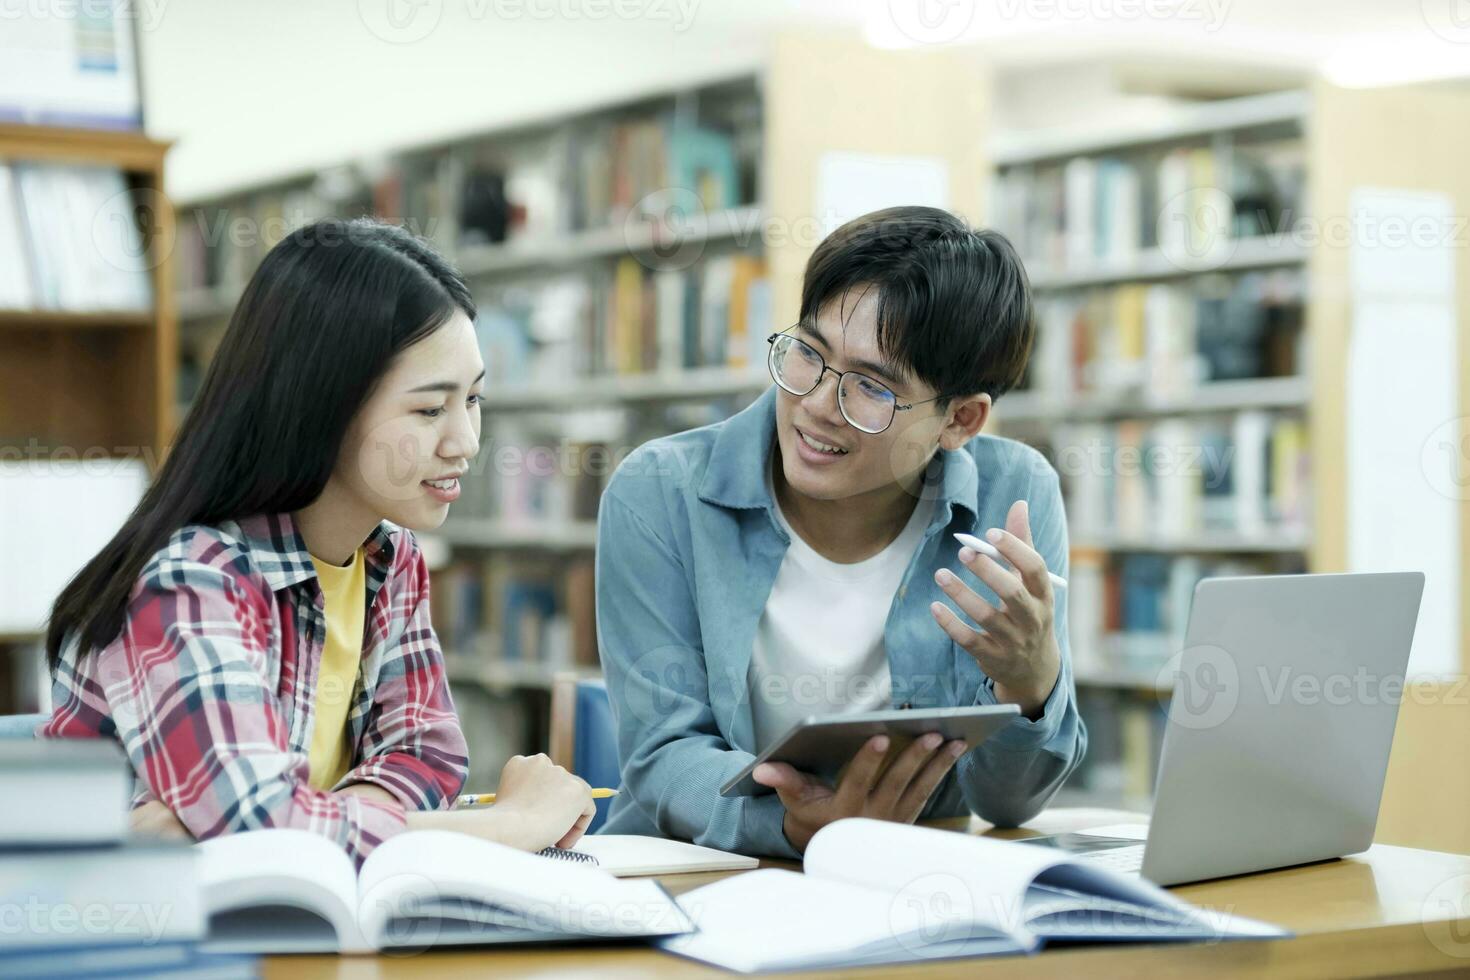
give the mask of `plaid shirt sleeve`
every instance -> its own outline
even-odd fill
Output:
[[[427,566],[409,531],[402,531],[393,576],[400,584],[380,592],[374,611],[374,634],[383,636],[388,647],[381,659],[358,749],[362,761],[338,784],[369,783],[381,786],[410,809],[425,810],[451,807],[468,773],[466,746],[450,695],[441,649],[430,622],[429,578]]]
[[[111,644],[78,660],[75,649],[66,651],[56,669],[54,713],[38,733],[44,737],[117,737],[128,755],[139,784],[134,803],[152,797],[167,806],[197,839],[256,829],[288,827],[307,830],[335,840],[358,864],[382,841],[405,828],[405,809],[447,806],[465,778],[465,753],[435,637],[428,627],[427,576],[416,547],[400,548],[399,561],[413,563],[408,576],[397,561],[375,605],[364,667],[371,663],[377,677],[357,753],[362,762],[344,782],[377,782],[400,802],[390,802],[319,790],[309,785],[308,757],[301,745],[302,706],[276,693],[296,688],[298,665],[284,664],[271,639],[272,593],[267,582],[226,544],[198,537],[177,539],[148,566],[131,598],[123,631]]]

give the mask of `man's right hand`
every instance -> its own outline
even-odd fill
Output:
[[[963,741],[944,742],[942,735],[931,732],[913,741],[884,770],[883,765],[889,745],[888,736],[875,736],[855,755],[835,790],[813,775],[799,771],[785,763],[764,763],[756,768],[752,777],[759,783],[774,788],[786,809],[783,828],[791,845],[803,853],[812,836],[824,825],[846,817],[863,817],[907,823],[917,820],[931,795],[967,747]]]

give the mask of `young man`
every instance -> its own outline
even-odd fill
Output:
[[[805,269],[799,324],[772,336],[769,364],[776,386],[726,422],[650,442],[630,455],[611,480],[601,504],[597,558],[597,612],[601,652],[618,727],[623,790],[614,802],[605,831],[667,835],[739,852],[795,857],[821,825],[856,815],[903,821],[971,812],[1000,825],[1015,825],[1038,812],[1083,756],[1087,738],[1075,705],[1065,622],[1065,589],[1054,589],[1047,573],[1068,574],[1067,531],[1057,476],[1039,452],[1016,442],[980,434],[995,400],[1021,377],[1034,336],[1033,309],[1023,268],[1008,241],[934,208],[904,207],[875,212],[842,226],[819,245]],[[1022,715],[976,748],[925,735],[883,767],[887,740],[875,737],[840,773],[802,773],[785,764],[759,766],[755,777],[775,793],[726,799],[717,790],[771,740],[806,715],[898,708],[1001,704],[1019,704]],[[957,546],[954,531],[988,537],[1008,560],[1003,564]]]

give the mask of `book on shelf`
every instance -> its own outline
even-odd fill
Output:
[[[316,175],[204,202],[181,214],[178,283],[183,290],[219,289],[226,293],[240,289],[267,250],[289,231],[320,217],[374,214],[431,239],[451,260],[478,249],[527,242],[550,242],[583,232],[618,232],[631,223],[655,223],[665,235],[679,235],[697,216],[735,207],[754,199],[759,154],[750,134],[759,130],[760,113],[739,108],[759,100],[753,91],[706,115],[642,107],[481,137],[330,168]]]
[[[1067,397],[1088,394],[1136,394],[1150,400],[1185,397],[1200,385],[1216,381],[1298,376],[1304,369],[1304,276],[1298,268],[1149,284],[1133,283],[1042,296],[1037,305],[1038,339],[1022,390]]]
[[[540,665],[548,668],[597,667],[599,661],[597,652],[593,563],[591,557],[579,556],[564,560],[494,553],[481,560],[461,559],[433,576],[433,625],[447,654],[471,662]]]
[[[1296,411],[1249,409],[1217,416],[1168,417],[1155,421],[1125,419],[1114,422],[1069,422],[1058,425],[1048,436],[1047,450],[1058,462],[1073,537],[1085,543],[1091,535],[1153,541],[1166,548],[1200,534],[1217,533],[1241,536],[1246,544],[1280,534],[1303,535],[1309,526],[1309,452],[1305,420]]]
[[[1290,233],[1304,198],[1304,143],[1300,137],[1233,139],[1227,148],[1187,144],[1163,148],[1141,147],[1133,151],[1013,165],[1000,172],[996,181],[997,227],[1009,235],[1027,263],[1052,272],[1129,266],[1144,249],[1159,249],[1171,257],[1205,260],[1233,239]]]
[[[0,163],[0,308],[77,311],[149,311],[153,305],[150,258],[135,213],[135,200],[124,173],[116,167],[75,164]]]
[[[1148,687],[1158,680],[1158,671],[1182,648],[1195,586],[1206,577],[1264,574],[1283,567],[1264,560],[1136,553],[1108,556],[1094,550],[1078,548],[1071,557],[1067,618],[1074,670],[1080,677],[1131,677]]]
[[[567,275],[502,289],[482,300],[477,326],[489,382],[510,389],[541,386],[568,387],[584,376],[629,376],[663,372],[671,376],[687,369],[721,367],[742,370],[764,360],[765,339],[771,327],[770,291],[764,264],[758,257],[739,253],[713,255],[688,269],[652,268],[629,256],[618,260],[601,286],[585,277]]]
[[[1118,688],[1085,687],[1078,691],[1078,708],[1087,726],[1089,738],[1088,752],[1068,781],[1068,791],[1097,800],[1097,805],[1125,808],[1147,808],[1153,795],[1167,716],[1159,695]]]

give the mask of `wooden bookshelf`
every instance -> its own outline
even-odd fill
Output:
[[[768,321],[750,329],[744,356],[718,364],[560,376],[547,381],[520,376],[492,379],[484,397],[486,444],[474,472],[495,452],[497,422],[526,427],[527,439],[557,441],[559,428],[588,413],[610,413],[629,419],[620,448],[710,419],[686,413],[729,411],[746,403],[770,385],[758,343],[796,318],[802,267],[823,234],[816,187],[821,160],[830,151],[941,157],[950,169],[950,205],[973,220],[978,217],[985,152],[970,136],[984,125],[989,80],[971,55],[953,51],[887,52],[873,50],[856,37],[793,31],[777,38],[763,64],[741,75],[524,123],[507,130],[473,133],[389,154],[405,178],[425,161],[455,158],[458,166],[432,172],[459,174],[483,159],[520,161],[520,148],[598,132],[602,126],[656,112],[702,124],[705,109],[724,100],[749,99],[759,110],[758,142],[752,154],[753,192],[733,206],[700,210],[676,222],[617,220],[569,231],[525,233],[504,242],[472,245],[451,235],[429,235],[466,276],[483,310],[495,308],[500,291],[545,278],[575,276],[595,284],[629,258],[652,265],[678,246],[700,255],[747,254],[763,258],[772,290]],[[507,518],[492,507],[473,510],[463,498],[433,542],[447,557],[435,583],[436,617],[448,613],[443,635],[456,618],[456,571],[513,562],[556,569],[587,562],[596,546],[596,526],[591,514]],[[550,666],[498,659],[499,635],[489,635],[467,650],[446,642],[455,684],[538,698],[550,687]],[[177,295],[186,345],[206,350],[239,299],[241,269],[234,269],[232,284],[193,285]],[[306,188],[315,190],[319,179],[372,168],[351,158],[315,174],[295,174],[181,205],[183,215],[253,206]],[[221,264],[179,264],[216,273]],[[455,207],[453,194],[436,197],[441,206]],[[551,663],[572,661],[560,650]]]
[[[164,163],[169,144],[131,133],[0,124],[0,160],[15,164],[83,164],[120,169],[146,222],[140,229],[150,271],[153,309],[145,311],[38,309],[0,311],[0,448],[19,453],[22,459],[132,457],[158,463],[172,436],[177,355],[173,281],[169,257],[173,242],[173,216],[164,193]],[[33,681],[41,667],[29,661],[42,640],[39,634],[0,634],[0,711],[35,711]]]
[[[24,446],[31,440],[44,447],[102,448],[111,453],[150,452],[156,461],[173,434],[177,330],[170,251],[173,244],[173,215],[164,192],[164,159],[170,145],[139,134],[0,124],[0,159],[18,163],[88,164],[122,169],[139,203],[147,208],[148,226],[142,229],[149,258],[154,308],[147,312],[32,310],[0,312],[0,332],[7,354],[0,362],[0,388],[9,396],[0,402],[0,443]]]
[[[1353,316],[1349,242],[1303,241],[1281,233],[1232,242],[1226,258],[1196,268],[1172,262],[1160,249],[1143,249],[1126,260],[1054,268],[1044,263],[1029,266],[1038,297],[1112,286],[1178,281],[1202,274],[1228,276],[1256,270],[1299,269],[1305,278],[1304,360],[1296,376],[1208,382],[1182,394],[1156,398],[1143,391],[1072,396],[1019,391],[1002,398],[994,415],[1004,434],[1047,432],[1077,422],[1186,419],[1258,411],[1298,412],[1307,425],[1310,465],[1310,526],[1300,531],[1259,535],[1201,533],[1173,540],[1092,532],[1073,524],[1072,549],[1095,556],[1137,552],[1289,559],[1316,573],[1349,569],[1347,383]],[[1149,124],[1018,136],[993,142],[992,157],[998,167],[1028,172],[1077,157],[1124,156],[1181,145],[1227,149],[1235,139],[1273,139],[1298,133],[1304,145],[1306,182],[1301,214],[1320,221],[1351,214],[1351,192],[1366,187],[1448,194],[1459,216],[1470,206],[1470,182],[1462,163],[1470,149],[1463,125],[1470,98],[1449,86],[1424,85],[1381,90],[1344,90],[1319,82],[1303,90],[1205,103]],[[1380,818],[1378,840],[1470,853],[1470,713],[1465,712],[1462,679],[1470,661],[1470,497],[1460,500],[1461,634],[1458,655],[1462,677],[1424,686],[1403,700]],[[1078,667],[1078,689],[1105,693],[1117,703],[1158,714],[1156,697],[1167,697],[1153,673],[1133,666]],[[1470,250],[1458,248],[1455,255],[1461,415],[1470,415],[1470,277]],[[1096,793],[1069,785],[1068,802],[1147,801],[1110,786]],[[1393,393],[1385,391],[1383,411],[1392,411]]]

